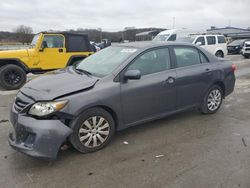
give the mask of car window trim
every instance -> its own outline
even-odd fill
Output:
[[[148,52],[159,49],[167,48],[169,51],[170,65],[170,69],[164,70],[165,71],[155,72],[158,73],[167,71],[172,70],[174,69],[173,56],[172,58],[170,46],[160,46],[158,47],[153,47],[145,50],[138,54],[128,63],[127,64],[117,75],[114,80],[116,82],[121,82],[122,79],[128,67],[141,56]],[[153,73],[149,74],[140,76],[143,77],[149,75],[155,74],[156,73]]]
[[[201,38],[205,39],[204,40],[204,44],[201,45],[204,46],[206,45],[205,37],[203,36],[198,36],[196,39],[194,44],[196,44],[198,39]]]
[[[46,36],[62,36],[63,38],[63,48],[66,48],[65,40],[65,36],[61,34],[44,34],[42,37],[41,43],[40,46],[41,49],[42,45],[45,35]],[[58,49],[56,48],[48,48],[51,49]]]
[[[207,44],[207,45],[211,46],[209,45],[214,45],[218,44],[217,39],[219,39],[215,36],[206,36]],[[213,44],[208,44],[208,37],[214,37],[215,39],[215,43]]]
[[[206,64],[206,63],[202,63],[201,60],[200,53],[204,54],[203,55],[208,61],[207,63],[210,63],[209,59],[201,50],[194,46],[180,45],[172,45],[171,48],[171,52],[173,55],[174,70],[175,69],[183,68],[187,67],[190,67],[194,65],[191,65],[182,67],[178,67],[177,64],[176,56],[174,50],[175,47],[180,47],[191,48],[196,49],[199,54],[200,64],[193,64],[195,65],[199,65]]]
[[[198,49],[199,53],[200,59],[201,64],[206,64],[204,63],[202,63],[201,59],[201,55],[202,55],[206,58],[207,62],[206,63],[210,63],[209,59],[207,57],[202,51]]]

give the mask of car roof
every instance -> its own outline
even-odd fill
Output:
[[[168,42],[163,41],[165,42],[151,41],[144,41],[142,42],[132,42],[119,44],[113,45],[115,46],[135,48],[144,49],[156,47],[168,46],[172,45],[176,46],[180,45],[191,46],[196,46],[190,43],[180,42],[173,41],[175,42],[166,41]]]
[[[38,34],[42,33],[40,34],[58,34],[70,36],[70,35],[73,36],[89,36],[85,33],[81,33],[67,32],[45,32],[47,31],[43,32],[38,33]]]

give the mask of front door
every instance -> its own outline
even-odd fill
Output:
[[[175,110],[176,102],[176,92],[175,81],[176,73],[171,64],[170,57],[169,48],[158,48],[146,52],[138,57],[128,66],[126,70],[139,70],[142,76],[140,80],[129,80],[125,83],[121,83],[121,97],[124,122],[127,125],[135,123],[141,121],[149,119],[156,116],[165,114],[170,111]]]
[[[56,69],[65,67],[67,62],[66,61],[65,59],[66,55],[65,56],[66,51],[65,44],[65,40],[63,35],[49,34],[44,34],[42,42],[41,47],[39,51],[39,67],[40,67],[44,70]]]

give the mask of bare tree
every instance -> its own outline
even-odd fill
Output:
[[[32,39],[33,34],[32,36],[33,29],[31,27],[23,25],[22,25],[18,26],[18,27],[14,29],[15,34],[16,32],[17,39],[18,41],[24,43],[22,44],[26,43],[30,43]]]

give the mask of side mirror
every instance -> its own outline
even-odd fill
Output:
[[[139,80],[141,77],[141,72],[138,70],[127,70],[129,71],[125,72],[124,77],[125,80]]]
[[[196,42],[196,45],[201,46],[203,44],[200,42]]]

